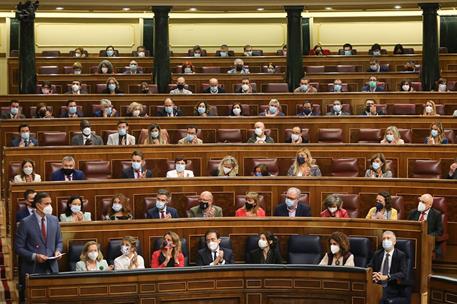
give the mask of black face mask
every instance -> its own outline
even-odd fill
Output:
[[[241,71],[243,68],[243,66],[241,65],[236,65],[235,67],[237,71]]]
[[[252,210],[255,206],[256,205],[250,204],[246,202],[245,205],[245,209],[249,211],[250,210]]]
[[[46,110],[40,110],[38,113],[38,117],[43,118],[46,116]]]
[[[366,106],[366,112],[371,112],[371,106]]]
[[[73,174],[74,170],[74,169],[63,168],[62,170],[63,170],[64,175],[68,176],[72,174]]]
[[[178,91],[179,90],[183,90],[184,88],[184,84],[177,84]]]
[[[309,115],[311,113],[311,109],[305,108],[303,111],[303,112],[305,115]]]
[[[199,205],[200,209],[205,210],[209,207],[209,206],[208,202],[206,202],[200,201]]]
[[[297,163],[300,165],[304,164],[306,160],[305,159],[303,156],[298,156],[297,159]]]

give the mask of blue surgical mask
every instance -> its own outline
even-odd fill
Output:
[[[431,131],[431,136],[433,137],[437,137],[438,135],[438,131],[434,129],[432,130]]]
[[[255,176],[260,177],[258,176],[263,176],[261,172],[255,172]]]
[[[116,84],[110,83],[108,86],[108,87],[110,91],[115,91],[116,88]]]
[[[10,110],[11,114],[15,115],[19,113],[18,112],[19,109],[15,107],[11,107]]]
[[[127,132],[126,128],[120,128],[118,131],[120,136],[124,136],[128,133]]]
[[[394,140],[394,136],[392,134],[388,134],[386,135],[386,139],[388,142],[392,142]]]
[[[132,162],[132,168],[137,171],[141,169],[141,163],[139,162]]]
[[[130,64],[130,66],[129,66],[131,71],[136,71],[137,69],[137,65],[135,64]]]
[[[295,202],[295,201],[288,198],[286,198],[285,202],[287,206],[288,208],[289,206],[289,208],[294,206]]]
[[[165,106],[164,108],[166,113],[167,112],[169,114],[173,113],[173,107],[171,106]]]
[[[197,110],[199,114],[204,114],[206,112],[206,108],[204,107],[198,107]]]
[[[380,168],[380,164],[378,162],[374,162],[372,163],[372,167],[374,170],[378,170]]]
[[[77,107],[75,106],[70,106],[68,110],[70,114],[75,114],[77,111]]]
[[[376,50],[371,53],[375,56],[380,56],[381,55],[381,51],[377,50]]]
[[[21,138],[24,140],[29,140],[30,136],[30,133],[28,132],[25,132],[21,133]]]
[[[277,108],[274,106],[269,106],[269,111],[271,114],[275,114],[277,112]]]
[[[105,110],[107,115],[110,116],[112,113],[112,108],[111,107],[107,107],[109,108],[105,108],[107,109]]]
[[[342,86],[339,84],[334,84],[334,92],[341,92]]]
[[[228,56],[228,52],[224,51],[220,51],[219,53],[221,57],[227,57]]]
[[[340,106],[342,105],[337,104],[332,106],[334,107],[333,108],[334,112],[340,112],[342,107]]]
[[[393,245],[393,242],[390,240],[387,239],[382,241],[382,245],[385,250],[389,250],[392,249]]]
[[[308,89],[308,85],[304,84],[303,83],[300,87],[301,91],[306,92]]]
[[[189,134],[186,136],[186,140],[189,142],[192,142],[194,138],[195,135],[191,134]]]
[[[352,55],[352,51],[350,50],[344,50],[344,55],[348,56],[351,55]]]
[[[106,53],[107,56],[110,57],[114,55],[114,51],[112,50],[107,50]]]
[[[162,210],[165,208],[166,204],[165,202],[160,200],[156,200],[156,205],[157,209]]]

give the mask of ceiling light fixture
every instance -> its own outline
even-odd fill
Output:
[[[197,11],[197,8],[193,7],[188,10],[190,11]]]
[[[264,8],[260,7],[256,9],[258,10],[256,11],[264,11]]]
[[[325,7],[325,10],[333,10],[333,8],[331,7]]]
[[[56,10],[64,10],[64,8],[62,7],[56,7]]]
[[[399,5],[395,5],[394,8],[396,9],[400,9],[403,8]]]
[[[125,7],[121,9],[124,11],[130,11],[130,8],[129,7]]]

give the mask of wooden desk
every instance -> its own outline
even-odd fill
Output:
[[[35,107],[38,103],[43,102],[52,107],[56,116],[60,116],[60,108],[65,105],[68,99],[73,99],[81,106],[84,114],[89,117],[93,116],[93,105],[98,105],[101,98],[109,98],[116,109],[124,111],[131,102],[136,101],[149,106],[148,113],[152,116],[156,116],[156,107],[163,105],[164,98],[171,97],[183,111],[185,115],[192,115],[195,104],[202,100],[206,100],[209,104],[218,107],[218,114],[222,116],[228,114],[228,107],[235,102],[251,105],[252,115],[258,115],[261,106],[267,105],[270,99],[274,98],[280,101],[283,112],[289,116],[296,116],[298,105],[302,105],[304,100],[309,100],[312,104],[319,105],[323,116],[327,110],[327,105],[332,104],[335,99],[351,106],[352,114],[360,114],[364,110],[366,99],[374,99],[378,104],[387,104],[387,113],[391,113],[393,104],[416,103],[416,114],[422,114],[423,106],[427,100],[433,100],[438,104],[444,104],[446,115],[452,115],[457,108],[457,101],[455,93],[418,92],[408,93],[395,92],[367,93],[360,92],[332,93],[303,94],[284,93],[264,94],[260,93],[247,95],[241,94],[203,94],[181,95],[157,94],[145,95],[141,94],[107,95],[92,94],[82,95],[6,95],[0,96],[0,107],[9,109],[9,102],[13,99],[19,101],[24,115],[31,118],[30,107]]]
[[[372,283],[371,279],[372,273],[370,269],[339,267],[261,265],[240,267],[232,266],[222,266],[218,268],[200,267],[166,270],[153,270],[98,273],[65,273],[54,275],[31,275],[27,281],[28,303],[79,303],[84,302],[99,303],[117,302],[128,303],[225,303],[229,304],[242,303],[248,304],[275,303],[312,303],[335,302],[347,304],[375,304],[379,302],[382,291],[380,286]]]
[[[457,303],[457,279],[454,277],[449,277],[438,275],[431,275],[429,278],[429,299],[428,303],[430,304],[453,303]]]

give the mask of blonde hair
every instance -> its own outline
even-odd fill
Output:
[[[100,246],[97,242],[93,241],[88,241],[90,242],[86,242],[81,252],[80,259],[80,260],[84,262],[88,261],[88,251],[90,246],[95,245],[97,246],[98,254],[96,261],[100,261],[103,260],[103,256],[101,251],[100,250]]]
[[[269,101],[269,105],[274,105],[279,107],[279,108],[281,107],[280,102],[276,99],[272,99]]]
[[[389,126],[388,128],[387,126],[384,136],[384,140],[386,140],[387,142],[386,136],[388,131],[391,131],[393,133],[394,137],[394,141],[397,141],[402,138],[401,137],[400,133],[397,127],[395,126]]]
[[[137,102],[133,102],[129,105],[127,113],[128,112],[129,113],[134,113],[132,112],[136,109],[139,109],[142,113],[143,111],[143,105]]]
[[[293,166],[293,175],[297,175],[299,171],[300,165],[298,164],[297,157],[301,154],[305,154],[307,159],[306,162],[306,163],[310,168],[314,166],[315,166],[315,160],[312,158],[311,153],[308,148],[302,148],[297,151],[296,156],[297,156],[294,161]]]
[[[132,236],[124,236],[122,240],[122,245],[124,242],[128,243],[133,250],[133,254],[134,252],[132,259],[130,260],[130,264],[128,268],[129,270],[132,269],[136,269],[138,266],[138,256],[136,244],[137,238],[136,238]]]
[[[431,113],[427,113],[426,111],[426,107],[424,107],[423,114],[425,116],[436,116],[440,114],[437,114],[436,109],[436,105],[434,101],[432,100],[427,100],[426,104],[427,106],[427,103],[430,103],[432,107],[432,111]]]
[[[444,138],[445,138],[445,134],[443,126],[441,122],[435,122],[431,124],[430,128],[431,130],[433,126],[436,126],[438,129],[439,134],[438,135],[436,139],[435,144],[441,144]]]
[[[221,161],[218,166],[218,176],[224,176],[223,164],[227,162],[229,162],[232,164],[233,168],[229,173],[229,176],[237,176],[239,171],[239,166],[237,161],[234,157],[230,156],[225,156]]]
[[[178,256],[182,251],[182,245],[181,240],[178,234],[172,231],[169,231],[164,234],[164,239],[166,235],[169,235],[171,238],[175,246],[173,249],[172,253],[175,260],[179,259],[178,258]],[[162,245],[161,248],[162,250]]]
[[[246,200],[250,199],[254,200],[256,206],[253,208],[251,210],[252,213],[257,214],[258,209],[260,208],[260,195],[256,192],[247,192],[245,196]],[[245,208],[245,207],[246,206],[242,207]]]

